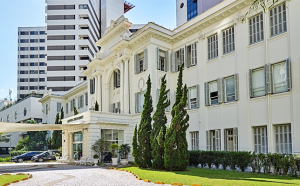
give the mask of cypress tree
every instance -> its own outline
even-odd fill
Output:
[[[138,138],[137,134],[138,135],[137,129],[137,125],[136,124],[133,137],[133,141],[132,143],[133,149],[132,154],[134,158],[134,162],[138,165],[142,164],[141,163],[141,155],[139,151],[138,141],[137,136]]]
[[[59,132],[55,130],[54,132],[53,130],[51,141],[52,141],[51,146],[52,144],[51,148],[55,149],[57,146],[57,139],[59,135]],[[56,116],[55,120],[55,124],[60,124],[60,120],[59,113],[57,113]]]
[[[173,108],[177,105],[178,105],[182,97],[182,92],[183,84],[182,79],[183,75],[182,72],[184,65],[184,63],[180,66],[179,73],[177,81],[176,96],[175,102],[172,108],[171,114],[173,119],[175,115],[175,110]]]
[[[159,143],[158,139],[162,145],[165,139],[164,138],[166,132],[166,128],[167,118],[165,113],[165,109],[170,105],[170,101],[168,99],[167,95],[170,90],[166,90],[166,81],[165,79],[166,75],[164,75],[161,80],[161,84],[159,98],[156,111],[153,116],[153,122],[154,120],[153,127],[151,133],[151,144],[153,161],[152,163],[152,167],[156,169],[163,169],[164,167],[164,146],[159,144]],[[161,135],[159,140],[158,138],[159,134]]]
[[[96,99],[95,106],[95,111],[99,111],[99,105]]]
[[[146,92],[144,96],[144,104],[139,127],[138,136],[139,151],[141,155],[141,164],[138,166],[146,168],[151,167],[152,167],[152,164],[151,159],[152,161],[151,150],[150,138],[151,132],[151,123],[152,121],[151,114],[153,110],[151,92],[151,85],[150,74],[148,77],[147,84],[147,88]]]
[[[55,147],[57,149],[60,147],[62,147],[62,130],[58,130],[57,133],[58,133],[57,136]],[[62,124],[62,119],[64,119],[64,114],[63,107],[61,108],[60,123],[58,124]]]
[[[73,109],[74,111],[74,115],[77,115],[78,113],[77,109],[74,105]]]

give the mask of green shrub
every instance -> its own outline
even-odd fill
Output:
[[[238,156],[237,158],[237,152],[232,151],[228,152],[229,154],[230,161],[229,165],[231,170],[236,170],[237,160]]]
[[[196,167],[200,164],[201,152],[203,151],[199,151],[194,150],[190,151],[189,150],[190,158],[189,160],[190,166],[194,166]]]
[[[0,162],[10,162],[10,157],[5,157],[7,158],[0,158]]]
[[[243,172],[244,172],[246,168],[250,165],[251,159],[251,152],[241,151],[237,152],[235,152],[236,156],[237,160],[236,158],[237,167],[239,167],[239,169]]]
[[[221,163],[221,158],[224,153],[223,151],[213,151],[213,155],[214,159],[213,158],[213,163],[218,170]]]
[[[230,160],[231,162],[230,158],[229,153],[230,152],[222,151],[222,155],[220,159],[221,165],[222,163],[223,170],[227,170],[226,169],[230,164]]]
[[[93,158],[96,159],[100,158],[99,157],[99,155],[98,154],[94,154]]]

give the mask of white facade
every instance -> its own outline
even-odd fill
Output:
[[[146,88],[145,82],[150,74],[152,85],[153,106],[155,111],[158,97],[157,90],[160,86],[160,78],[166,74],[167,86],[170,90],[171,106],[174,102],[179,63],[186,61],[183,73],[183,82],[189,89],[188,113],[190,117],[187,138],[189,150],[195,149],[206,150],[229,150],[288,153],[300,153],[300,139],[296,131],[300,131],[300,117],[298,113],[300,104],[299,67],[299,45],[300,39],[298,35],[300,28],[298,23],[299,11],[300,2],[296,0],[285,1],[280,0],[275,8],[280,13],[273,16],[274,8],[264,13],[261,8],[248,14],[246,23],[241,22],[243,16],[248,10],[253,0],[228,0],[217,5],[183,25],[171,31],[153,23],[148,24],[132,35],[129,31],[131,23],[123,17],[112,23],[107,32],[97,43],[102,48],[95,59],[87,65],[89,67],[82,74],[87,76],[88,86],[88,108],[93,108],[96,99],[100,106],[100,111],[87,111],[63,120],[63,124],[86,124],[86,127],[71,128],[63,132],[63,152],[73,157],[73,132],[82,132],[83,156],[92,156],[91,146],[98,137],[105,137],[108,129],[119,135],[118,139],[111,139],[123,143],[132,144],[133,128],[139,123],[143,101],[142,96]],[[254,20],[260,20],[258,24],[253,24],[253,16],[259,16]],[[171,121],[170,112],[167,112],[168,126]],[[274,23],[275,18],[282,21],[278,24]],[[286,3],[287,8],[281,3]]]
[[[23,98],[27,95],[33,92],[40,94],[44,94],[46,89],[46,82],[47,76],[46,74],[47,70],[46,57],[47,53],[46,46],[46,34],[45,27],[19,27],[18,30],[18,89],[17,93],[19,98]]]
[[[20,123],[24,123],[28,120],[33,120],[37,122],[37,123],[41,123],[43,115],[42,110],[42,106],[39,102],[39,101],[41,97],[39,96],[33,96],[33,95],[25,98],[17,102],[13,105],[1,111],[0,112],[0,122]],[[4,137],[12,135],[11,138],[11,142],[3,143],[0,142],[0,148],[3,148],[3,149],[0,149],[0,153],[4,151],[4,150],[4,147],[6,152],[9,152],[7,148],[16,146],[20,138],[21,140],[26,133],[27,132],[14,132],[10,133],[5,133],[0,136]]]

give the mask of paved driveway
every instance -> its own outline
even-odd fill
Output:
[[[122,171],[110,170],[106,168],[93,167],[89,166],[79,166],[63,164],[51,163],[36,163],[38,164],[29,163],[27,164],[23,164],[1,165],[0,170],[2,173],[7,172],[14,173],[18,172],[29,173],[33,175],[33,178],[19,183],[13,184],[13,186],[50,186],[54,185],[83,186],[96,186],[102,185],[127,186],[146,186],[157,185],[153,183],[147,183],[141,180],[137,180],[132,174]]]

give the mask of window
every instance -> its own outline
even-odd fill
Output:
[[[20,90],[28,90],[28,86],[20,86]]]
[[[224,150],[227,151],[238,151],[238,129],[236,128],[233,128],[229,129],[224,129],[224,136],[225,134],[224,139],[225,139],[224,146]]]
[[[41,58],[45,58],[45,54],[40,54],[39,57]]]
[[[47,8],[47,10],[58,10],[71,9],[75,9],[75,5],[48,5]]]
[[[118,103],[113,103],[112,106],[112,112],[115,113],[120,113],[121,112],[120,107],[120,102],[116,102]]]
[[[20,74],[28,74],[28,71],[20,71]]]
[[[17,118],[17,111],[15,111],[15,121]]]
[[[26,116],[27,112],[26,106],[23,111],[23,115]]]
[[[79,9],[88,9],[88,5],[86,4],[82,5],[79,5]]]
[[[232,76],[224,79],[225,83],[225,102],[235,101],[235,86],[234,77]]]
[[[57,103],[57,112],[60,112],[61,110],[61,103]]]
[[[72,99],[71,102],[71,111],[75,110],[74,109],[75,103],[75,99]]]
[[[45,74],[45,70],[39,70],[39,74]]]
[[[111,143],[116,143],[120,145],[122,145],[124,142],[124,132],[123,130],[119,130],[105,129],[101,129],[101,138],[104,138],[104,140],[109,141]]]
[[[188,108],[190,109],[194,109],[199,108],[199,104],[200,106],[199,101],[200,100],[199,93],[199,85],[197,85],[188,89]]]
[[[95,92],[95,78],[91,79],[90,80],[90,94],[94,94]]]
[[[218,57],[218,37],[216,33],[215,35],[208,37],[208,60],[210,60]]]
[[[20,51],[27,51],[28,49],[28,47],[20,47]]]
[[[46,34],[45,31],[40,31],[40,35],[45,35]]]
[[[7,122],[9,122],[9,113],[7,116]]]
[[[197,16],[198,15],[197,8],[197,0],[187,0],[187,21],[188,21]]]
[[[37,74],[37,71],[35,70],[30,70],[30,74]]]
[[[68,106],[68,103],[66,103],[66,114],[68,114],[68,108],[69,110]]]
[[[39,47],[40,50],[45,50],[45,47]]]
[[[20,82],[28,82],[28,79],[26,78],[27,79],[23,78],[20,78]]]
[[[30,86],[30,90],[37,90],[38,88],[38,86]]]
[[[28,66],[28,63],[20,63],[20,66]]]
[[[47,20],[64,20],[75,19],[75,15],[48,15],[47,18]]]
[[[225,30],[223,30],[223,53],[224,55],[232,52],[235,51],[235,47],[234,34],[234,27],[230,27],[232,28],[229,28]]]
[[[21,38],[20,43],[28,43],[30,41],[27,39],[22,39]]]
[[[38,39],[30,39],[30,43],[37,43],[38,41]]]
[[[75,60],[75,56],[48,56],[47,60]]]
[[[119,88],[120,86],[120,70],[116,69],[118,70],[115,70],[113,74],[114,80],[114,88]]]
[[[209,85],[209,91],[210,105],[218,104],[219,103],[218,98],[218,86],[217,81],[212,81],[214,82],[210,82]]]
[[[135,112],[137,113],[141,113],[143,111],[144,97],[145,92],[137,92],[139,93],[135,93],[135,101],[136,99],[135,106]]]
[[[30,55],[30,58],[38,58],[38,55]]]
[[[287,124],[283,125],[275,125],[275,145],[276,153],[287,153],[292,154],[292,145],[291,130],[291,126],[290,124]]]
[[[270,25],[271,37],[285,32],[287,31],[286,14],[286,6],[284,2],[283,4],[282,4],[271,9],[270,10]]]
[[[20,32],[20,35],[29,35],[29,32],[25,31],[26,32]]]
[[[46,63],[42,62],[41,63],[40,61],[39,66],[46,66]]]
[[[267,153],[268,151],[268,144],[267,127],[265,126],[261,127],[255,127],[253,128],[254,132],[254,151],[257,153]]]
[[[46,104],[46,116],[48,113],[48,104]]]
[[[47,30],[75,30],[75,25],[49,25],[51,26],[47,26]]]
[[[168,70],[169,57],[169,53],[168,51],[164,51],[160,50],[157,46],[157,69],[163,71],[167,72]]]
[[[20,55],[20,58],[28,58],[28,55]]]
[[[147,58],[148,54],[147,49],[143,49],[145,50],[143,52],[139,54],[135,54],[135,74],[138,74],[144,72],[146,69],[147,71],[148,65],[148,56]]]
[[[38,50],[38,47],[30,47],[30,49],[31,51]]]
[[[39,78],[39,82],[45,82],[45,78]]]
[[[30,63],[30,66],[37,66],[38,63]]]
[[[263,14],[261,13],[249,19],[249,33],[250,45],[258,42],[264,40],[264,31]]]
[[[221,151],[221,131],[219,130],[208,130],[206,131],[207,143],[207,151]]]
[[[191,144],[192,150],[199,150],[199,132],[191,132]]]
[[[255,97],[264,96],[266,93],[265,77],[265,73],[264,68],[259,68],[257,69],[251,69],[249,70],[250,90],[250,97]]]
[[[282,62],[272,65],[272,69],[273,93],[275,93],[284,92],[288,90],[287,73],[287,63],[285,62]]]
[[[47,36],[47,40],[75,40],[75,35],[55,35],[53,36]]]
[[[45,86],[39,86],[39,90],[45,90]]]
[[[30,78],[30,82],[38,82],[38,79],[36,78]]]
[[[30,31],[30,35],[38,35],[38,31]]]
[[[184,48],[179,49],[176,53],[176,58],[177,62],[176,69],[177,67],[176,72],[178,72],[181,66],[184,61]]]

